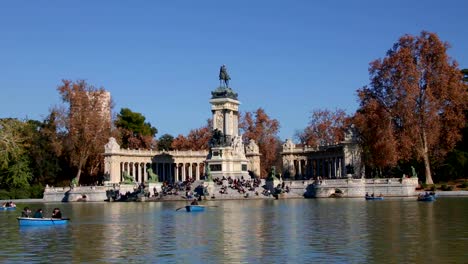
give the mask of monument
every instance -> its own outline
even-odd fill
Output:
[[[246,178],[250,178],[248,172],[248,161],[246,157],[245,148],[242,137],[239,133],[238,122],[239,124],[239,107],[238,94],[233,91],[229,86],[230,77],[228,73],[225,65],[222,64],[219,75],[220,85],[216,90],[211,92],[212,96],[210,101],[212,113],[212,137],[210,143],[210,151],[206,161],[206,164],[209,169],[212,178],[217,178],[227,177],[238,178],[242,177]]]

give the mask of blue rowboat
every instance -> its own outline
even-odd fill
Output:
[[[46,226],[61,225],[66,224],[68,223],[70,219],[66,218],[60,218],[62,219],[54,218],[35,218],[21,217],[17,217],[20,226]]]
[[[366,196],[365,199],[368,200],[384,200],[384,197],[380,196],[376,197]]]
[[[200,205],[188,205],[185,207],[187,212],[200,212],[205,210],[205,207]]]
[[[2,207],[4,206],[0,207],[0,211],[11,211],[16,210],[16,207]]]
[[[417,201],[421,201],[430,202],[437,200],[436,199],[435,195],[426,195],[424,196],[419,196],[417,200]]]

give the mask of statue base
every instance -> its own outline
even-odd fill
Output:
[[[207,166],[209,166],[212,179],[225,177],[228,178],[228,177],[240,179],[242,177],[245,179],[250,179],[247,169],[248,160],[244,157],[234,152],[232,147],[228,146],[229,147],[213,147],[211,150],[211,154],[206,161]]]

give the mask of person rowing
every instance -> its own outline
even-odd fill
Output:
[[[197,199],[194,199],[191,203],[191,205],[198,205],[198,203]]]
[[[59,208],[54,208],[53,212],[52,213],[52,217],[50,218],[61,219],[62,217],[62,216],[61,212]]]

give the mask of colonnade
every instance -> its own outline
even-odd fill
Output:
[[[287,170],[289,170],[289,175],[293,177],[297,176],[307,178],[314,178],[318,177],[327,178],[342,178],[346,173],[345,169],[346,169],[345,163],[343,157],[337,156],[339,157],[323,157],[319,158],[297,157],[288,160],[289,164]]]
[[[201,176],[204,176],[205,167],[205,163],[172,163],[162,162],[158,163],[134,162],[120,162],[120,171],[121,181],[123,181],[123,173],[126,172],[133,178],[135,182],[140,183],[148,180],[148,169],[151,168],[153,172],[158,175],[160,182],[167,181],[169,182],[184,181],[192,178],[196,180],[200,180]]]

